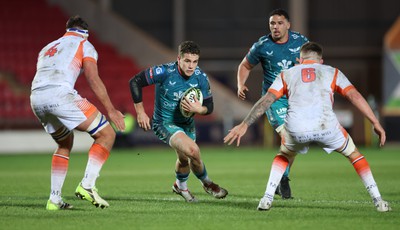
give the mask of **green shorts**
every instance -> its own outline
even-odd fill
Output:
[[[184,133],[190,138],[195,141],[196,139],[196,132],[194,122],[192,122],[189,124],[179,124],[167,122],[153,122],[152,128],[155,134],[159,139],[165,143],[170,145],[170,140],[172,136],[178,132],[182,132]]]
[[[270,124],[274,129],[275,130],[277,130],[277,128],[284,124],[285,120],[284,122],[287,112],[288,102],[286,98],[282,98],[272,104],[270,108],[265,112],[267,117]]]

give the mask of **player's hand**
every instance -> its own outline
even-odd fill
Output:
[[[119,111],[114,109],[108,113],[108,115],[112,123],[114,124],[117,129],[117,130],[122,132],[125,131],[125,124],[124,115]]]
[[[245,134],[248,128],[248,126],[244,123],[242,121],[242,123],[236,126],[232,129],[229,132],[225,137],[224,139],[224,143],[230,145],[237,139],[237,146],[241,145],[240,144],[241,137]]]
[[[242,85],[244,86],[239,86],[238,89],[237,94],[238,98],[242,99],[240,100],[245,100],[246,98],[246,91],[250,91],[249,90],[247,87],[248,86]]]
[[[374,131],[379,137],[380,143],[379,143],[381,148],[385,143],[386,139],[386,135],[384,130],[382,126],[381,127],[380,123],[376,123],[378,124],[373,124],[374,130]]]
[[[203,114],[204,109],[202,105],[198,100],[197,97],[194,97],[194,102],[191,102],[187,99],[186,98],[182,98],[182,108],[187,112],[201,114]]]
[[[150,119],[146,113],[144,112],[142,112],[137,114],[137,120],[139,127],[143,129],[145,131],[147,131],[151,129],[150,120]]]

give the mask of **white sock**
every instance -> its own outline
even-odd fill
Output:
[[[187,181],[181,181],[177,179],[176,178],[176,183],[179,189],[182,190],[188,190]]]
[[[62,201],[61,194],[62,187],[66,177],[68,168],[69,159],[70,158],[63,155],[55,154],[54,153],[52,158],[51,179],[51,191],[49,199],[54,203],[58,203]]]
[[[270,173],[264,196],[265,197],[267,198],[272,202],[277,187],[285,171],[288,164],[288,160],[285,157],[278,155],[273,160]]]

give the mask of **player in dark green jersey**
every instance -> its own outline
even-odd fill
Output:
[[[134,76],[130,81],[130,88],[136,111],[138,125],[145,130],[153,129],[158,138],[172,147],[177,154],[177,158],[175,170],[176,174],[176,180],[172,188],[173,192],[181,196],[188,202],[197,202],[196,198],[192,195],[188,189],[187,182],[191,170],[202,183],[205,191],[218,199],[225,198],[228,193],[226,189],[222,188],[216,184],[209,178],[204,162],[202,161],[199,146],[195,143],[196,138],[194,118],[183,116],[179,108],[180,101],[184,100],[189,112],[202,115],[209,115],[213,110],[213,102],[211,90],[207,76],[198,66],[200,54],[200,47],[192,41],[185,41],[179,45],[177,61],[152,67],[145,70]],[[150,120],[144,109],[142,98],[142,88],[155,83],[155,99],[154,110],[151,127]],[[182,98],[183,93],[192,86],[201,90],[204,99],[202,104],[196,99],[194,103],[190,103],[186,100]]]
[[[261,37],[258,41],[254,43],[247,54],[239,65],[237,76],[238,97],[244,101],[246,98],[246,92],[250,90],[245,84],[253,67],[260,63],[263,70],[262,95],[264,95],[276,77],[281,71],[289,68],[295,65],[296,61],[299,57],[300,52],[300,48],[304,43],[309,42],[307,38],[299,33],[290,30],[290,21],[288,13],[282,9],[276,9],[270,13],[269,20],[269,24],[270,34]],[[267,117],[271,125],[280,136],[288,106],[287,98],[284,96],[273,104],[266,112]],[[289,178],[290,166],[288,166],[279,186],[277,193],[281,195],[283,199],[287,199],[291,198],[291,190],[289,184]]]

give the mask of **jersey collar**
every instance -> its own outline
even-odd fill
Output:
[[[300,64],[314,64],[319,62],[315,60],[311,60],[307,59],[308,60],[302,60],[304,61]]]

